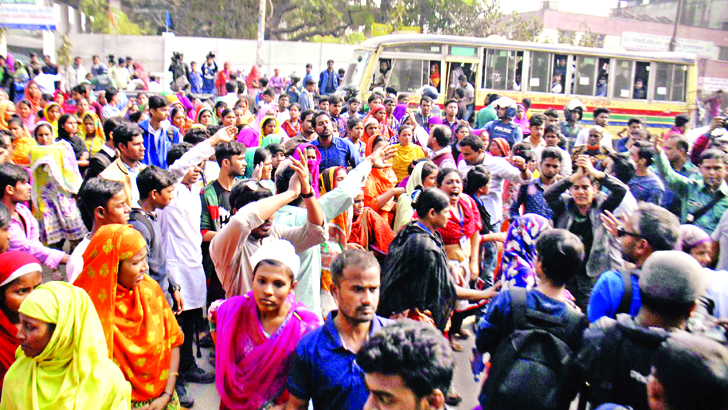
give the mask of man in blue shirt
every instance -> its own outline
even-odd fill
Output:
[[[350,141],[333,135],[333,124],[330,115],[323,111],[318,111],[313,117],[314,130],[318,137],[317,139],[311,142],[319,151],[321,155],[320,170],[322,171],[330,167],[339,166],[346,167],[352,169],[356,167],[360,161],[359,157]]]
[[[553,218],[553,212],[544,197],[543,193],[547,189],[556,181],[556,176],[560,174],[562,157],[557,147],[547,147],[541,152],[540,173],[540,177],[527,184],[521,184],[517,199],[512,205],[510,209],[510,216],[511,220],[520,217],[520,206],[524,205],[523,214],[534,213],[542,216],[550,220]]]
[[[516,143],[521,141],[523,137],[521,128],[516,124],[513,121],[516,111],[515,107],[504,107],[497,107],[498,119],[490,122],[485,125],[484,129],[489,133],[491,141],[496,138],[502,138],[506,140],[511,147]]]
[[[643,201],[660,205],[662,197],[665,191],[665,187],[659,176],[650,169],[653,162],[654,152],[651,143],[644,141],[635,141],[629,151],[631,159],[635,162],[636,166],[635,174],[628,184],[631,192],[637,201]]]
[[[293,355],[289,372],[287,386],[290,396],[286,410],[306,410],[310,399],[315,410],[328,409],[361,409],[367,401],[369,394],[362,370],[356,362],[356,355],[366,340],[382,327],[394,323],[392,320],[380,317],[375,314],[378,305],[380,285],[380,267],[373,255],[362,250],[351,250],[339,255],[333,262],[330,269],[332,277],[331,293],[338,306],[338,310],[330,313],[324,325],[308,334],[299,342]]]
[[[647,203],[640,203],[638,208],[633,214],[626,217],[621,227],[618,226],[619,222],[611,214],[605,219],[610,232],[618,238],[622,246],[622,256],[625,261],[633,263],[637,268],[629,273],[632,285],[632,299],[628,305],[626,300],[623,309],[619,309],[625,292],[624,280],[621,273],[616,270],[610,270],[603,273],[597,281],[592,290],[587,311],[587,316],[590,322],[594,322],[605,316],[613,318],[619,313],[628,313],[633,316],[637,314],[641,306],[641,301],[638,283],[641,267],[650,255],[657,251],[670,250],[674,249],[680,237],[680,223],[676,216],[658,205]]]
[[[318,85],[320,95],[326,95],[333,94],[339,86],[339,79],[338,75],[334,71],[334,60],[327,60],[327,70],[322,71],[320,75]]]
[[[149,100],[149,108],[150,118],[139,123],[143,131],[143,135],[145,151],[143,164],[159,166],[160,168],[167,169],[167,154],[172,145],[182,142],[183,137],[179,129],[173,125],[168,121],[169,113],[169,107],[166,99],[159,96],[151,96]]]

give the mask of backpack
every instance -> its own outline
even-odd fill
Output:
[[[129,222],[134,221],[141,222],[147,229],[150,235],[150,240],[148,244],[147,243],[149,250],[154,249],[154,245],[156,240],[155,232],[151,222],[147,216],[143,212],[138,209],[132,209],[129,214]]]
[[[500,343],[492,356],[490,373],[481,394],[480,401],[483,409],[512,409],[553,410],[568,409],[571,401],[575,396],[577,390],[572,381],[575,376],[575,359],[576,355],[566,343],[576,332],[581,331],[581,326],[584,316],[579,312],[569,309],[566,321],[547,314],[529,309],[526,304],[526,288],[514,288],[510,290],[514,328],[513,332]]]
[[[633,300],[633,286],[631,278],[633,276],[638,277],[639,270],[621,270],[620,273],[624,288],[624,292],[617,309],[614,315],[622,313],[630,314],[631,305]]]

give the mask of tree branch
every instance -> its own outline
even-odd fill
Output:
[[[340,26],[332,29],[318,29],[307,31],[309,32],[300,33],[293,37],[288,40],[291,41],[299,41],[304,39],[310,37],[317,35],[323,36],[328,35],[336,35],[347,29],[349,26],[348,24],[344,24]]]

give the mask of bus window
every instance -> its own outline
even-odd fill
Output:
[[[447,98],[454,98],[456,90],[461,87],[459,80],[460,76],[464,76],[467,82],[473,85],[477,70],[477,65],[474,66],[472,63],[463,63],[453,62],[449,64],[448,76],[449,80],[449,86],[447,92]]]
[[[554,56],[554,65],[552,75],[552,80],[550,86],[550,92],[559,94],[563,94],[566,84],[567,67],[568,59],[568,55],[562,55],[558,54]]]
[[[686,67],[682,65],[659,63],[655,63],[656,71],[653,98],[658,101],[684,101],[685,97],[685,89]]]
[[[438,93],[440,90],[441,75],[440,62],[438,61],[429,61],[429,74],[426,79],[423,79],[423,84],[427,84],[432,86],[437,89]]]
[[[374,73],[372,85],[370,89],[377,87],[387,88],[389,87],[393,88],[398,92],[415,92],[424,85],[426,85],[430,75],[430,66],[429,61],[413,59],[380,59],[378,70]]]
[[[593,56],[576,56],[576,68],[574,94],[580,95],[591,96],[595,96],[595,86],[597,63],[597,57]]]
[[[616,60],[615,75],[612,88],[613,89],[612,96],[614,98],[630,98],[632,95],[632,62],[627,60]]]
[[[491,49],[486,51],[484,58],[483,83],[485,88],[497,90],[517,90],[521,89],[521,83],[516,79],[520,80],[523,61],[523,51],[495,50]]]
[[[551,75],[552,71],[551,62],[553,61],[551,53],[536,52],[532,52],[530,62],[530,74],[528,77],[528,90],[536,92],[551,92]]]
[[[633,93],[632,98],[637,99],[647,99],[647,91],[650,67],[650,63],[646,62],[636,62],[635,67],[636,67],[633,88]]]
[[[371,57],[371,51],[356,51],[347,69],[343,83],[343,85],[354,85],[358,87],[362,80],[370,57]]]

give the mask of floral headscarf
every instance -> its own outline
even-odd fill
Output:
[[[535,257],[535,245],[537,240],[541,233],[552,228],[551,224],[548,219],[536,214],[525,214],[511,223],[509,227],[502,258],[501,275],[504,286],[513,286],[531,288],[536,285],[536,278],[533,264]]]

